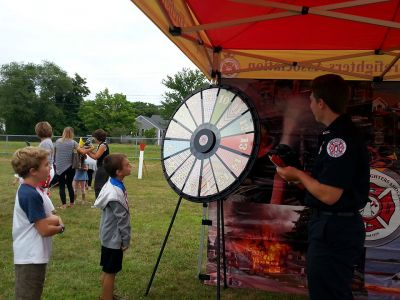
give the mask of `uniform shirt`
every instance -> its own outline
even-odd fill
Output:
[[[42,237],[37,230],[34,223],[39,220],[49,216],[54,208],[49,198],[34,187],[27,184],[22,183],[18,189],[16,194],[13,218],[13,227],[12,231],[13,239],[14,264],[40,264],[47,263],[50,257],[52,246],[52,242],[51,237]]]
[[[312,176],[321,183],[327,185],[343,189],[343,193],[337,202],[332,205],[327,205],[320,201],[307,191],[305,200],[307,205],[313,208],[317,208],[321,210],[335,212],[354,212],[364,207],[368,200],[370,175],[369,170],[369,161],[367,148],[358,130],[351,120],[350,116],[343,114],[333,121],[319,137],[319,152],[314,165]]]

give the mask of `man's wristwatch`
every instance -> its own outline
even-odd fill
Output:
[[[65,231],[65,226],[62,224],[60,224],[61,228],[61,231],[58,233],[61,234]]]

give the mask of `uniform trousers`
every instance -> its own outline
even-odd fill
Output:
[[[351,287],[354,270],[354,265],[361,259],[364,254],[364,250],[365,232],[364,225],[361,215],[357,213],[353,216],[323,215],[313,215],[310,220],[309,225],[309,246],[307,256],[307,275],[310,300],[344,300],[353,299]]]

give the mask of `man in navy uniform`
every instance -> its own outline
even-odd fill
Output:
[[[309,245],[307,257],[307,274],[310,299],[317,300],[338,299],[342,300],[353,299],[351,288],[355,262],[363,255],[363,248],[365,237],[365,231],[362,218],[358,210],[364,207],[368,200],[369,188],[369,165],[367,148],[360,134],[349,116],[345,112],[349,96],[349,89],[342,77],[332,74],[327,74],[314,79],[312,83],[312,93],[310,97],[310,108],[316,120],[327,127],[319,137],[319,149],[311,175],[291,166],[282,168],[277,167],[277,172],[281,177],[289,182],[299,182],[304,185],[307,191],[305,199],[306,205],[312,208],[312,216],[309,223]]]

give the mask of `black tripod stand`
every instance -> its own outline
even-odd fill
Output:
[[[227,288],[226,267],[225,245],[224,230],[224,222],[223,203],[223,199],[217,199],[217,235],[216,239],[217,253],[217,299],[220,299],[221,273],[221,242],[222,244],[223,260],[223,264],[224,276],[223,274],[224,282],[224,288]],[[172,228],[174,222],[182,200],[182,196],[180,196],[174,212],[169,226],[158,256],[157,261],[155,265],[150,279],[145,293],[146,297],[148,295],[153,281],[156,273],[164,250]],[[199,241],[202,243],[205,241]],[[222,233],[222,238],[220,237]]]

